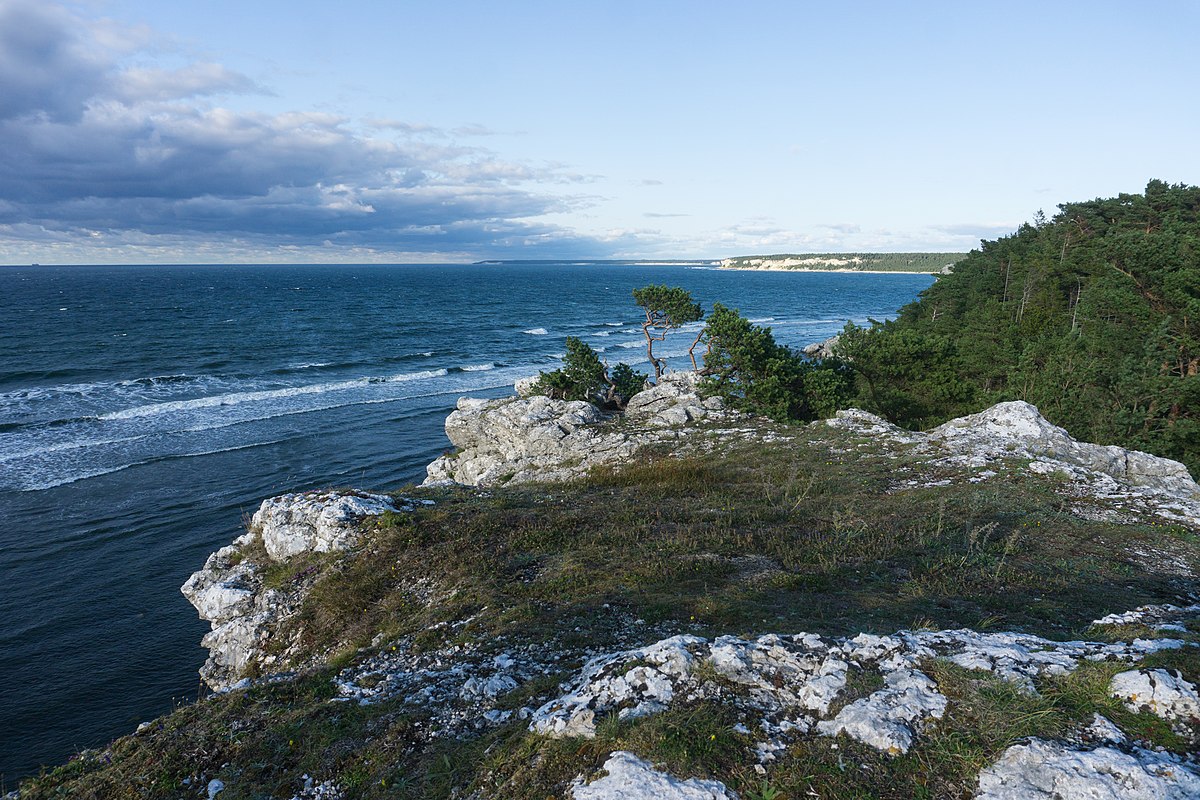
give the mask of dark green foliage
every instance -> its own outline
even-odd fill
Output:
[[[1050,221],[1041,216],[1005,238],[983,243],[890,322],[847,332],[840,341],[841,353],[853,366],[858,376],[855,402],[908,427],[925,427],[1006,400],[1027,400],[1077,438],[1138,448],[1185,462],[1195,475],[1200,469],[1200,188],[1151,180],[1145,192],[1064,205]]]
[[[736,311],[716,302],[705,327],[708,350],[704,358],[707,391],[722,397],[735,408],[762,414],[777,420],[811,420],[819,416],[827,416],[846,404],[850,382],[846,367],[835,360],[812,362],[793,350],[776,342],[770,328],[754,325]]]
[[[533,387],[534,392],[558,399],[603,402],[608,384],[607,371],[595,350],[577,337],[567,337],[563,367],[548,373],[542,372]]]
[[[533,393],[564,400],[582,400],[603,406],[612,405],[622,408],[634,394],[642,390],[648,375],[637,372],[623,362],[616,364],[610,377],[608,369],[594,349],[577,337],[567,337],[563,368],[541,373],[531,389]]]
[[[636,304],[643,309],[645,316],[642,328],[647,341],[647,351],[649,360],[654,367],[656,380],[661,377],[664,362],[653,355],[653,341],[664,341],[668,332],[690,322],[696,322],[703,318],[703,311],[700,305],[693,300],[689,292],[680,287],[668,287],[664,285],[649,285],[632,291],[633,297]]]
[[[619,405],[623,406],[628,403],[629,399],[643,389],[648,378],[646,373],[636,371],[626,363],[620,362],[612,369],[610,378],[613,391],[617,396]]]

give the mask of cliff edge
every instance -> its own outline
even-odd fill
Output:
[[[625,418],[545,397],[462,400],[446,426],[458,450],[431,463],[426,484],[396,496],[349,491],[291,494],[264,501],[246,533],[212,555],[182,590],[211,626],[202,677],[219,692],[22,787],[21,796],[239,797],[696,798],[908,796],[999,798],[1195,797],[1200,784],[1200,489],[1179,463],[1144,453],[1077,442],[1025,403],[1005,403],[921,434],[858,410],[806,426],[779,425],[729,411],[697,395],[694,375],[680,374],[635,397]]]

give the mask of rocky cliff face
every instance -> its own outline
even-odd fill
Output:
[[[273,589],[265,584],[266,570],[304,553],[324,553],[345,550],[359,542],[364,519],[391,511],[411,510],[412,504],[397,503],[387,496],[353,492],[313,492],[285,495],[265,500],[251,520],[250,531],[209,556],[203,568],[193,574],[181,588],[183,594],[213,628],[201,641],[210,654],[199,674],[213,690],[226,690],[238,684],[248,672],[275,671],[295,655],[289,644],[274,641],[279,629],[298,609],[309,582],[304,574],[297,574]]]
[[[680,440],[697,431],[693,422],[734,418],[718,399],[703,399],[697,394],[695,373],[685,372],[666,375],[659,384],[632,397],[623,416],[606,415],[595,406],[581,401],[564,401],[538,396],[485,400],[462,397],[445,423],[446,433],[458,451],[441,457],[429,465],[426,485],[457,483],[476,486],[495,486],[535,481],[556,481],[581,476],[595,466],[627,461],[646,445]]]

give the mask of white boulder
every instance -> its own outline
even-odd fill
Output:
[[[360,522],[366,517],[398,510],[391,499],[383,495],[353,492],[309,492],[297,494],[287,494],[265,500],[252,518],[251,525],[260,528],[263,543],[272,559],[283,560],[303,552],[327,552],[346,549],[355,543],[360,532]]]
[[[1200,698],[1194,685],[1183,679],[1179,673],[1172,673],[1162,669],[1139,669],[1119,673],[1112,678],[1109,689],[1111,695],[1123,701],[1127,708],[1135,712],[1145,708],[1154,714],[1168,720],[1184,720],[1200,723]]]
[[[727,789],[723,783],[713,780],[692,779],[682,780],[655,769],[652,764],[626,751],[616,751],[611,754],[602,767],[608,774],[588,784],[580,777],[570,786],[570,796],[576,800],[736,800],[736,795]]]
[[[976,800],[1190,800],[1200,796],[1200,776],[1192,766],[1169,754],[1136,749],[1130,754],[1106,745],[1090,750],[1079,750],[1065,744],[1034,739],[1028,743],[1010,747],[995,764],[981,772]]]

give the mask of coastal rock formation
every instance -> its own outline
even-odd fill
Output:
[[[356,542],[359,531],[359,521],[366,517],[397,510],[392,500],[387,496],[363,493],[311,493],[287,494],[265,500],[252,518],[251,526],[260,529],[262,540],[268,554],[274,560],[279,561],[306,551],[327,552],[346,549]]]
[[[446,433],[458,451],[438,458],[428,466],[426,485],[453,483],[487,486],[568,479],[582,475],[595,466],[629,460],[644,445],[680,439],[690,432],[686,424],[705,419],[731,416],[718,399],[699,397],[695,372],[665,374],[657,385],[632,397],[621,421],[586,402],[556,400],[541,396],[505,398],[489,400],[462,397],[446,421]]]
[[[389,511],[412,510],[409,502],[398,505],[386,496],[352,492],[313,492],[283,495],[265,500],[252,518],[251,530],[209,556],[203,568],[191,575],[180,590],[212,628],[201,641],[210,654],[200,671],[202,679],[216,691],[231,688],[249,671],[271,668],[285,656],[265,654],[264,649],[284,621],[296,613],[303,596],[306,575],[299,574],[280,588],[266,587],[263,580],[267,567],[305,552],[327,552],[345,550],[357,543],[363,519]]]
[[[1031,403],[1017,401],[1000,403],[984,411],[950,421],[925,433],[904,430],[874,415],[857,409],[839,411],[826,425],[883,440],[929,458],[927,464],[964,468],[975,473],[970,479],[977,483],[995,475],[1002,461],[1016,459],[1027,460],[1029,471],[1062,477],[1068,485],[1068,493],[1077,500],[1075,510],[1083,516],[1111,515],[1127,508],[1136,513],[1151,512],[1169,520],[1200,526],[1200,488],[1181,463],[1139,451],[1075,441],[1065,430],[1048,422]],[[898,484],[905,487],[919,483],[919,479]]]
[[[802,350],[803,354],[813,359],[826,359],[834,356],[834,350],[840,339],[840,335],[834,335],[822,341],[807,345]]]

